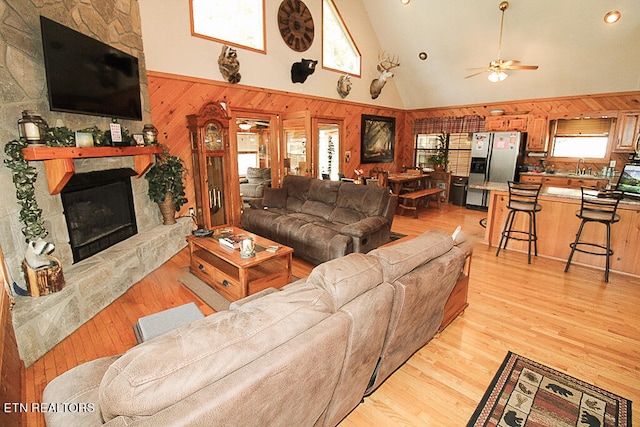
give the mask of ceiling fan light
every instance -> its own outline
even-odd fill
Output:
[[[500,82],[504,80],[508,77],[508,75],[505,71],[501,70],[494,70],[488,75],[488,79],[492,82],[495,83]]]
[[[611,24],[615,23],[619,21],[621,17],[621,13],[620,12],[616,10],[612,10],[605,14],[604,19],[605,23],[610,24]]]

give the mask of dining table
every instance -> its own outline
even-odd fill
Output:
[[[430,177],[430,173],[408,173],[390,173],[388,177],[388,182],[392,189],[393,194],[399,195],[401,190],[404,185],[417,182],[420,182],[422,188],[427,188],[429,183]]]

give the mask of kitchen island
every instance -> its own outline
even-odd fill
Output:
[[[570,253],[569,244],[574,241],[580,222],[575,213],[581,208],[581,189],[553,187],[543,187],[538,200],[543,209],[537,215],[538,255],[566,261]],[[617,212],[620,216],[621,220],[611,226],[611,246],[614,253],[611,258],[611,271],[640,277],[640,201],[625,198],[620,202]],[[486,182],[472,185],[476,189],[489,190],[489,205],[486,224],[485,241],[491,247],[497,248],[508,211],[507,206],[509,195],[507,184]],[[606,239],[606,229],[604,225],[596,224],[588,224],[582,234],[582,240],[605,243]],[[585,265],[604,270],[605,264],[605,257],[576,252],[571,265],[578,264]],[[523,252],[527,252],[527,242],[510,240],[506,250]],[[517,215],[514,229],[526,229],[527,215]]]

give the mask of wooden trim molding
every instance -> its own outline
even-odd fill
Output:
[[[134,168],[138,178],[142,176],[154,162],[154,155],[162,153],[162,147],[158,146],[134,147],[93,147],[89,148],[69,147],[28,147],[23,149],[23,155],[27,161],[43,161],[45,169],[50,194],[59,194],[75,172],[74,159],[106,157],[134,156]]]
[[[25,376],[25,370],[24,363],[20,359],[10,311],[11,305],[8,294],[5,290],[9,283],[5,283],[6,271],[2,250],[0,247],[0,261],[3,275],[0,278],[2,284],[2,288],[0,300],[0,400],[3,405],[10,404],[18,404],[24,401],[23,395]],[[24,414],[18,411],[9,410],[11,411],[0,410],[0,425],[5,426],[19,426],[24,424],[22,418]]]

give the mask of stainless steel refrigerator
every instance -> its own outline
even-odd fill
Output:
[[[519,132],[482,132],[473,134],[469,180],[469,188],[467,192],[466,204],[468,208],[486,210],[488,206],[488,191],[471,188],[473,184],[488,182],[506,183],[510,181],[517,181],[519,177],[519,171],[523,168],[526,142],[526,134]]]

